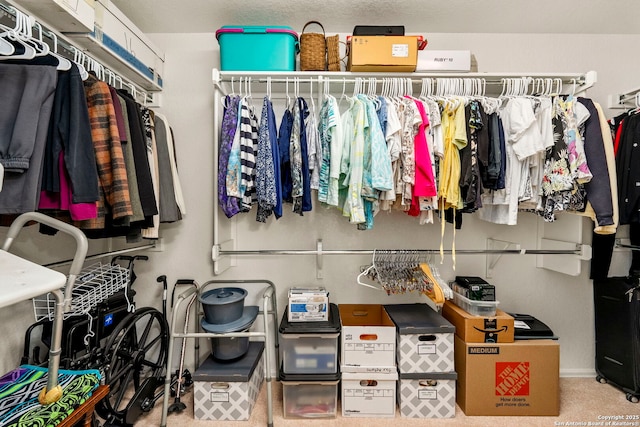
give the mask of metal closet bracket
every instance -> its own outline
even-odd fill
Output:
[[[592,247],[587,244],[564,242],[555,242],[561,246],[541,249],[524,249],[518,244],[512,242],[488,238],[487,243],[486,277],[491,279],[493,270],[498,262],[504,254],[537,255],[539,259],[542,255],[563,256],[572,256],[581,261],[586,261],[592,259]],[[538,263],[538,267],[573,275],[579,274],[579,272],[569,272],[543,265]]]
[[[316,278],[319,279],[323,279],[323,247],[322,240],[318,238],[316,246],[317,251],[316,258]]]
[[[492,278],[492,274],[493,270],[498,262],[502,257],[504,253],[500,253],[499,251],[505,251],[508,249],[521,250],[521,245],[513,242],[506,241],[490,238],[488,238],[486,248],[487,246],[488,251],[498,251],[497,253],[489,254],[486,259],[486,278]]]

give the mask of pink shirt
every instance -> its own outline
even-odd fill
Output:
[[[59,158],[60,182],[60,192],[41,191],[40,199],[38,209],[56,209],[69,211],[72,220],[77,221],[92,219],[97,217],[97,203],[72,203],[72,192],[68,175],[64,161],[64,153],[61,152]]]

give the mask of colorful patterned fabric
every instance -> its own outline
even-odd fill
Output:
[[[228,171],[228,165],[233,142],[237,130],[238,114],[238,110],[240,98],[227,96],[225,99],[225,108],[221,130],[221,135],[220,150],[218,162],[218,198],[220,206],[227,217],[231,218],[239,212],[238,199],[227,194],[226,179]]]
[[[48,405],[41,405],[38,401],[38,393],[47,386],[47,369],[28,365],[24,365],[6,374],[0,378],[0,427],[54,427],[61,422],[90,397],[95,389],[99,386],[101,378],[100,372],[96,370],[77,371],[63,370],[59,371],[58,381],[63,390],[62,396],[58,401]]]
[[[275,133],[270,132],[269,128],[271,124],[270,113],[269,105],[271,101],[266,96],[264,97],[258,136],[258,144],[256,168],[256,188],[258,207],[256,219],[259,222],[266,222],[266,219],[272,214],[277,202],[277,194],[273,150],[275,143]]]

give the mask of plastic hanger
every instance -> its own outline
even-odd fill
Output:
[[[371,265],[364,270],[357,276],[356,281],[359,285],[371,288],[380,291],[385,291],[378,287],[365,282],[363,280],[365,277],[376,278],[379,276],[376,266],[376,251],[374,248]]]
[[[0,33],[0,55],[12,55],[15,51],[15,47],[8,41],[3,37],[9,33],[7,32],[3,32],[5,33]],[[0,28],[4,28],[6,27],[0,26]]]
[[[34,47],[25,41],[24,37],[21,32],[25,24],[24,19],[25,15],[17,9],[12,9],[15,11],[16,23],[16,27],[12,29],[7,29],[7,31],[0,35],[8,37],[10,43],[13,42],[14,48],[14,53],[8,56],[4,56],[0,57],[0,60],[9,59],[22,59],[29,60],[35,58],[36,54],[36,51]],[[20,46],[24,51],[16,53],[15,49],[16,45]]]
[[[434,276],[429,265],[426,263],[421,263],[420,266],[421,271],[423,272],[430,281],[432,285],[432,292],[426,292],[425,295],[431,299],[440,310],[444,304],[445,300],[444,294],[438,282]]]
[[[74,53],[74,61],[76,64],[79,70],[82,80],[86,80],[88,77],[88,73],[84,67],[81,60],[84,55],[83,53],[78,50],[75,46],[71,46],[72,49]]]
[[[36,51],[36,56],[45,56],[49,54],[50,50],[49,46],[42,39],[42,28],[38,22],[34,20],[32,23],[32,18],[26,14],[22,14],[21,18],[23,23],[22,34],[25,42],[33,46]],[[36,25],[39,29],[39,38],[35,38],[33,35],[32,27]]]
[[[50,32],[47,34],[52,38],[53,42],[53,50],[48,53],[53,56],[58,60],[58,64],[57,69],[61,71],[66,71],[71,69],[72,64],[70,60],[57,53],[58,41],[57,37],[54,33]],[[36,23],[39,28],[42,34],[42,27],[37,23]]]

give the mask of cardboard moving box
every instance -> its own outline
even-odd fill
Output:
[[[455,336],[455,365],[458,376],[457,385],[457,403],[467,416],[481,415],[500,416],[559,416],[559,342],[552,340],[528,340],[499,344],[477,343],[465,343],[460,337]]]
[[[416,70],[418,50],[418,37],[414,36],[352,36],[350,43],[348,62],[348,70],[358,72],[412,72]]]
[[[397,372],[385,373],[355,373],[342,371],[341,394],[342,417],[364,417],[391,418],[395,417],[396,401],[396,391],[398,375]]]
[[[449,301],[446,301],[442,310],[442,316],[455,326],[455,333],[464,341],[471,343],[509,343],[514,341],[514,318],[500,309],[496,309],[496,315],[492,317],[475,316],[471,314]]]
[[[341,362],[343,372],[395,372],[396,340],[396,327],[382,305],[370,304],[338,304],[341,323]]]

